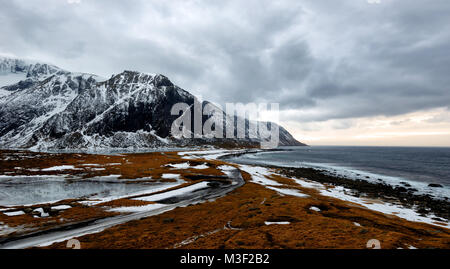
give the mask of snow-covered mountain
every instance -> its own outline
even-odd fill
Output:
[[[179,117],[170,114],[172,106],[177,103],[185,103],[192,106],[198,101],[192,94],[174,85],[166,76],[127,71],[105,80],[90,74],[68,72],[52,65],[28,62],[14,59],[0,58],[0,82],[5,84],[0,84],[0,148],[69,149],[98,148],[145,148],[200,145],[205,144],[235,146],[245,146],[256,145],[262,139],[217,139],[205,137],[198,139],[176,139],[170,134],[173,121]],[[284,128],[280,127],[280,145],[303,145],[292,137]],[[247,126],[256,123],[246,122]],[[209,119],[204,116],[203,121]],[[224,118],[228,116],[223,112]],[[203,102],[203,107],[208,102]]]

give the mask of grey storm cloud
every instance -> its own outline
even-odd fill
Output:
[[[0,0],[0,52],[50,62],[70,70],[87,72],[107,76],[127,69],[165,74],[179,86],[216,103],[237,102],[280,102],[280,109],[313,110],[317,113],[298,114],[297,121],[319,121],[381,115],[397,115],[424,109],[447,107],[450,102],[450,2],[445,0],[419,1],[381,0],[381,4],[370,4],[365,0],[321,1],[315,0],[255,1],[226,1],[176,0],[172,1],[116,0],[87,0],[75,1],[53,0]]]

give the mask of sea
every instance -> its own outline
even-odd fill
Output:
[[[373,147],[351,146],[313,146],[309,147],[283,147],[278,151],[270,151],[247,154],[227,159],[236,163],[249,164],[272,165],[284,167],[313,168],[323,171],[328,174],[354,179],[366,180],[372,182],[382,182],[395,186],[409,186],[417,190],[417,194],[428,194],[439,199],[450,199],[450,148],[426,147]],[[429,184],[438,184],[443,187],[430,187]]]

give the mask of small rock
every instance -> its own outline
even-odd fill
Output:
[[[439,184],[438,184],[433,183],[428,185],[429,187],[438,188],[443,188],[443,186]]]
[[[398,187],[397,186],[396,191],[401,192],[407,192],[407,189],[403,187]]]
[[[27,214],[31,213],[33,210],[32,208],[24,208],[23,211]]]
[[[173,223],[174,221],[174,219],[172,218],[167,218],[163,220],[163,223]]]

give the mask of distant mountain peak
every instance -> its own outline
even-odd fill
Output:
[[[52,65],[46,64],[36,63],[28,66],[27,73],[27,78],[37,78],[45,76],[49,76],[55,74],[65,74],[70,73],[58,67]]]

